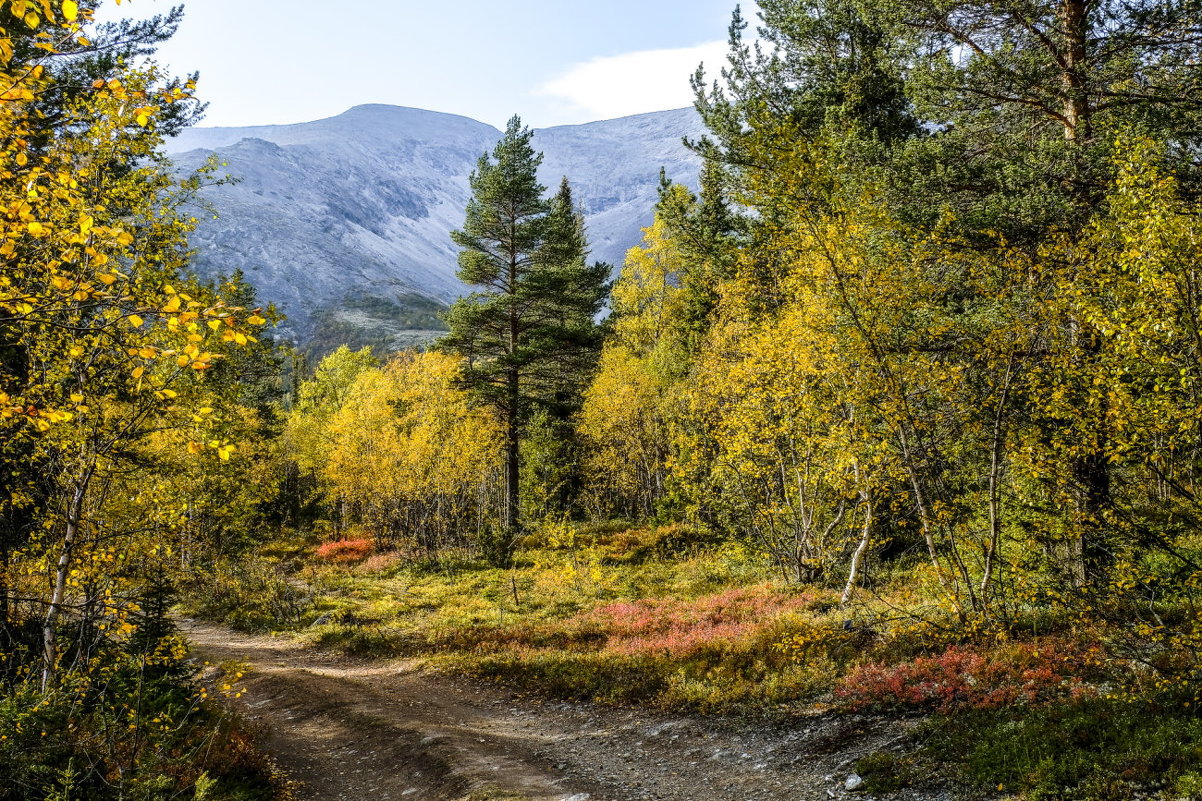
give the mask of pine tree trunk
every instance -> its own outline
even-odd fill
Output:
[[[1073,586],[1079,589],[1095,582],[1109,570],[1111,560],[1105,545],[1105,530],[1107,513],[1111,506],[1111,468],[1106,452],[1108,445],[1107,418],[1109,412],[1104,398],[1099,411],[1094,420],[1096,440],[1071,459],[1071,474],[1076,493],[1076,519],[1077,531],[1070,545],[1069,570]],[[1079,325],[1072,341],[1084,375],[1089,375],[1091,366],[1097,359],[1101,350],[1098,333],[1085,325]]]
[[[516,536],[520,522],[519,515],[519,424],[517,407],[519,400],[519,376],[516,368],[510,368],[507,377],[507,389],[509,408],[506,424],[506,439],[505,470],[504,481],[505,485],[504,536],[509,537]]]
[[[1088,68],[1087,60],[1088,24],[1088,6],[1084,0],[1063,0],[1059,15],[1065,38],[1065,45],[1062,57],[1062,80],[1065,92],[1063,109],[1065,136],[1069,141],[1076,142],[1087,140],[1091,134],[1091,117],[1085,73]]]
[[[520,376],[517,366],[511,363],[506,372],[506,389],[508,412],[506,423],[505,497],[504,530],[502,536],[506,538],[506,554],[509,549],[509,541],[517,537],[519,523],[519,486],[520,428],[519,410],[520,398]],[[518,290],[518,271],[517,252],[510,254],[509,273],[509,290],[511,294],[509,309],[509,334],[508,351],[511,358],[516,355],[519,344],[519,319],[514,296]]]
[[[1075,479],[1080,495],[1078,506],[1080,532],[1079,539],[1073,546],[1073,556],[1075,563],[1072,567],[1074,584],[1079,588],[1095,582],[1109,571],[1111,558],[1105,543],[1105,514],[1111,503],[1110,467],[1100,443],[1098,448],[1078,458],[1073,466]]]
[[[1073,478],[1079,493],[1077,508],[1080,529],[1077,542],[1072,544],[1072,563],[1070,567],[1074,584],[1079,587],[1086,585],[1106,571],[1108,559],[1102,542],[1105,513],[1111,502],[1111,486],[1110,467],[1105,452],[1105,431],[1099,431],[1099,440],[1091,450],[1077,457],[1072,464]],[[1066,139],[1075,144],[1087,142],[1092,133],[1088,83],[1085,76],[1090,67],[1088,60],[1089,6],[1087,0],[1062,0],[1059,15],[1065,41],[1062,65],[1062,76],[1065,92],[1063,111]],[[1087,365],[1097,357],[1100,347],[1097,334],[1085,324],[1076,334],[1083,361]],[[1105,413],[1096,420],[1099,426],[1104,425]]]

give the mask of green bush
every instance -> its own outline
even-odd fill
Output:
[[[912,784],[915,778],[910,758],[904,755],[890,752],[878,752],[859,759],[855,765],[856,771],[864,780],[864,790],[870,793],[889,793],[897,791]]]
[[[1128,801],[1140,787],[1179,785],[1185,798],[1198,783],[1196,769],[1202,762],[1202,720],[1179,702],[1159,704],[1134,700],[1095,698],[1041,708],[1020,707],[994,710],[972,710],[932,721],[927,746],[932,752],[960,763],[968,779],[986,788],[1001,785],[1009,790],[1024,791],[1031,801]]]
[[[234,719],[206,699],[180,639],[169,634],[147,649],[130,648],[136,637],[123,643],[107,642],[93,653],[86,671],[75,669],[62,672],[49,690],[42,691],[37,661],[27,660],[21,677],[0,687],[0,801],[40,801],[78,799],[93,801],[158,801],[165,798],[194,798],[209,801],[279,801],[289,794],[274,765],[256,749]]]
[[[314,600],[311,592],[288,578],[277,566],[259,560],[231,561],[222,560],[204,571],[198,571],[183,588],[183,605],[189,612],[205,619],[222,622],[244,631],[262,631],[300,626],[307,622],[314,612]]]

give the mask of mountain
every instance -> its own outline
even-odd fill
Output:
[[[284,126],[188,129],[167,143],[170,156],[181,170],[194,170],[214,155],[236,182],[207,187],[201,192],[200,225],[192,237],[198,272],[209,277],[242,269],[263,300],[273,302],[289,316],[283,332],[303,342],[402,345],[438,327],[437,312],[467,289],[455,278],[457,251],[448,233],[461,225],[469,196],[468,177],[479,159],[502,136],[497,128],[460,116],[395,106],[367,105],[320,121]],[[700,121],[691,108],[593,123],[536,130],[534,146],[546,154],[539,178],[551,188],[566,174],[584,211],[594,258],[620,266],[625,251],[639,241],[641,228],[650,223],[661,166],[673,180],[695,186],[700,162],[681,142],[702,132]]]

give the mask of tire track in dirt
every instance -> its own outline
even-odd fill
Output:
[[[514,797],[539,801],[819,801],[865,796],[844,791],[843,783],[857,757],[896,746],[905,736],[905,725],[854,717],[818,717],[785,727],[546,700],[524,696],[503,687],[420,671],[409,661],[366,661],[308,649],[290,639],[243,634],[188,620],[180,627],[192,642],[196,656],[213,663],[235,661],[249,665],[239,710],[261,730],[263,743],[290,776],[301,783],[300,797],[306,801],[448,801],[452,799]]]

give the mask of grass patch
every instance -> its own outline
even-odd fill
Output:
[[[1161,790],[1168,799],[1196,799],[1202,786],[1198,766],[1202,764],[1202,720],[1180,703],[1160,705],[1141,700],[1093,698],[1043,707],[972,710],[933,719],[928,727],[927,750],[959,765],[968,779],[978,786],[1020,791],[1032,801],[1128,801],[1140,791]]]
[[[856,771],[864,780],[863,788],[865,792],[875,794],[892,793],[915,784],[919,779],[915,766],[915,761],[912,755],[889,752],[878,752],[856,761],[855,766]]]

